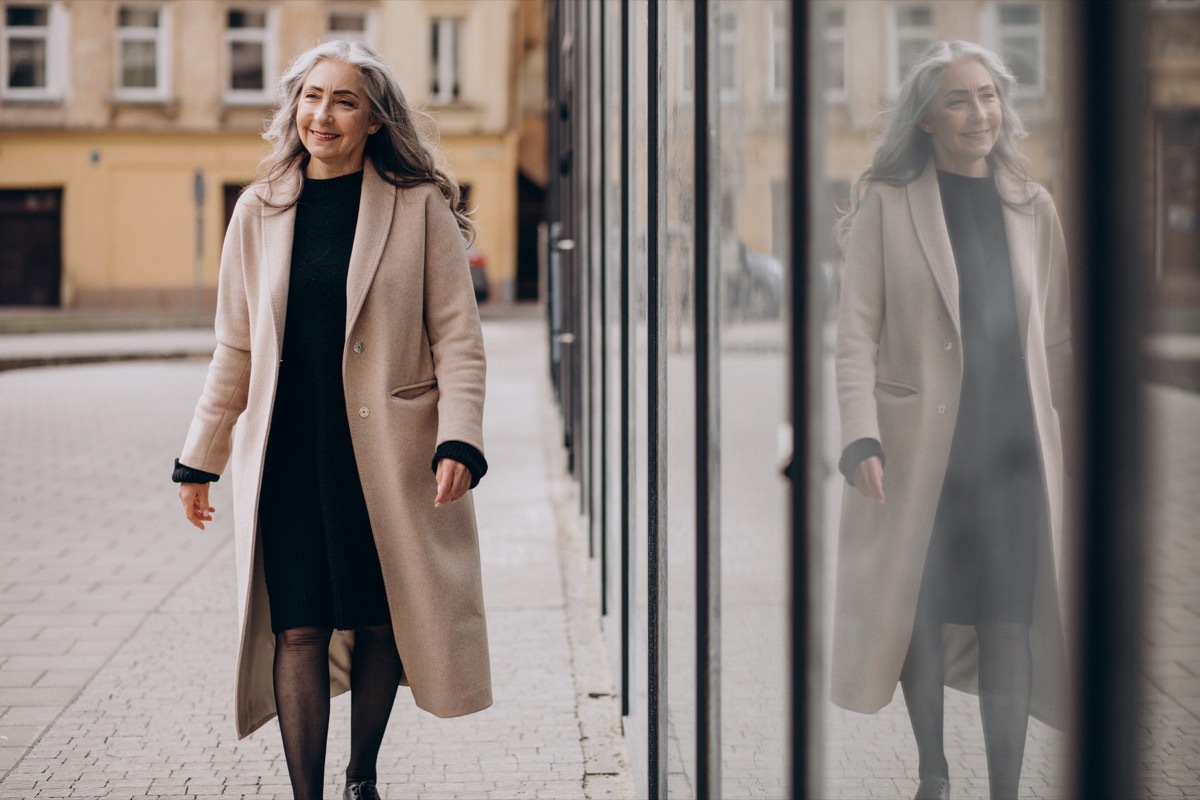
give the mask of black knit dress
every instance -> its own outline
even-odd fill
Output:
[[[360,172],[325,180],[306,179],[296,212],[282,357],[265,458],[258,516],[273,632],[304,625],[344,629],[389,624],[390,618],[383,580],[352,445],[345,402],[342,372],[346,319],[346,284],[364,174]]]
[[[994,179],[969,177],[937,171],[942,202],[959,278],[963,371],[958,417],[925,567],[917,613],[948,623],[973,624],[996,622],[1031,624],[1038,539],[1049,534],[1044,483],[1019,328],[1002,204]]]

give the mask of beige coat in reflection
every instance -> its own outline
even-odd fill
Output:
[[[480,326],[462,237],[447,203],[432,185],[399,190],[381,179],[367,160],[347,282],[347,322],[343,360],[345,399],[353,446],[383,574],[398,649],[417,705],[439,716],[462,715],[488,707],[492,699],[477,536],[471,495],[435,510],[436,481],[429,465],[438,443],[459,439],[481,450],[485,362]],[[220,474],[232,457],[233,504],[241,634],[236,680],[236,727],[244,738],[276,714],[272,686],[273,637],[257,527],[258,498],[284,332],[295,210],[264,210],[259,186],[243,194],[237,205],[223,248],[216,325],[218,343],[180,460],[190,467]],[[347,691],[354,635],[337,632],[330,648],[331,694]]]
[[[885,505],[868,500],[847,484],[844,488],[837,570],[832,680],[833,702],[852,710],[874,713],[891,702],[909,644],[926,555],[951,447],[963,372],[957,271],[942,207],[933,161],[906,187],[873,184],[864,198],[852,228],[846,254],[837,338],[837,379],[843,447],[861,438],[878,439],[887,457],[884,475]],[[1002,198],[1034,195],[1031,203],[1003,208],[1018,316],[1046,485],[1052,539],[1061,541],[1064,499],[1063,451],[1059,416],[1068,413],[1071,361],[1066,253],[1061,228],[1051,199],[1042,188],[1002,174],[999,184]],[[1063,720],[1065,654],[1053,541],[1038,542],[1033,628],[1033,714],[1060,728]],[[948,626],[946,641],[946,685],[977,693],[977,646],[972,626]]]

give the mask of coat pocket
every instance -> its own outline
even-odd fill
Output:
[[[404,400],[415,399],[437,388],[437,380],[435,378],[402,386],[391,391],[391,397]]]
[[[877,378],[875,384],[876,389],[880,392],[896,397],[908,397],[918,394],[916,387],[901,382]]]

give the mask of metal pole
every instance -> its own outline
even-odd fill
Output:
[[[1146,526],[1141,508],[1145,471],[1142,449],[1141,354],[1146,273],[1141,239],[1145,185],[1140,175],[1144,154],[1141,126],[1145,111],[1144,17],[1151,11],[1147,2],[1078,2],[1072,7],[1078,20],[1066,30],[1078,32],[1074,54],[1076,111],[1071,129],[1078,132],[1079,147],[1074,149],[1077,193],[1072,216],[1077,270],[1083,311],[1076,355],[1081,367],[1080,406],[1084,412],[1080,450],[1066,456],[1084,471],[1075,566],[1078,582],[1074,713],[1068,797],[1128,798],[1141,796],[1138,785],[1143,581],[1141,548]]]
[[[812,533],[810,500],[819,490],[811,473],[809,424],[812,418],[810,376],[812,372],[808,281],[810,252],[808,98],[808,40],[810,3],[790,4],[790,150],[790,250],[791,366],[790,407],[793,436],[790,515],[791,537],[791,732],[790,797],[810,797],[816,789],[812,737],[816,724],[809,690],[810,670],[818,659],[812,654],[810,537]]]
[[[203,310],[203,299],[202,280],[204,245],[203,208],[206,194],[205,175],[203,169],[197,168],[194,173],[193,190],[193,198],[195,210],[195,245],[193,279],[193,313],[196,317],[200,316]]]

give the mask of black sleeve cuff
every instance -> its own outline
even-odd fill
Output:
[[[175,459],[174,466],[174,470],[172,474],[172,481],[176,483],[209,483],[219,481],[219,476],[211,473],[189,467],[180,463],[179,459]]]
[[[472,445],[461,441],[452,440],[444,442],[438,446],[432,461],[432,470],[436,473],[439,461],[443,458],[450,458],[463,464],[472,473],[472,480],[471,489],[475,488],[486,473],[488,468],[487,462],[482,453]]]
[[[870,456],[877,456],[886,464],[886,459],[883,451],[880,442],[872,438],[863,438],[853,442],[846,447],[838,463],[838,469],[853,486],[853,475],[859,463]]]

